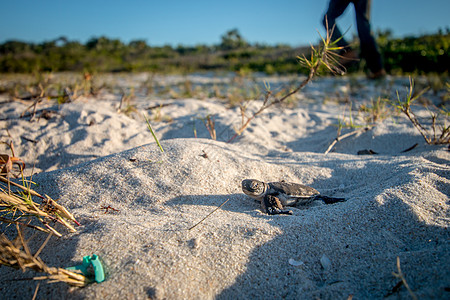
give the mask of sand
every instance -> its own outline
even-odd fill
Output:
[[[397,116],[384,120],[372,129],[339,142],[329,154],[323,154],[335,137],[337,120],[349,106],[334,101],[348,95],[354,102],[374,100],[379,94],[394,93],[396,88],[405,89],[407,78],[390,78],[382,85],[359,78],[360,86],[354,91],[349,78],[323,78],[311,83],[292,106],[271,108],[253,122],[243,135],[231,143],[227,143],[240,119],[238,108],[229,108],[221,99],[165,99],[138,95],[134,101],[138,112],[129,116],[116,111],[120,98],[113,94],[102,94],[94,98],[82,98],[58,108],[51,102],[40,104],[58,112],[54,117],[33,122],[15,118],[27,106],[18,102],[2,104],[3,116],[11,119],[0,122],[14,141],[17,154],[35,168],[34,181],[39,184],[37,191],[57,199],[71,211],[81,224],[75,233],[66,232],[62,238],[52,238],[40,256],[49,266],[69,266],[79,264],[85,255],[97,254],[102,258],[107,274],[107,281],[82,288],[73,288],[61,283],[39,285],[38,299],[66,298],[71,299],[280,299],[344,299],[407,298],[411,297],[405,287],[394,288],[400,280],[391,273],[398,272],[396,262],[398,257],[407,283],[418,298],[448,298],[450,294],[450,236],[449,232],[450,154],[446,146],[429,146],[405,118]],[[260,211],[259,204],[242,193],[240,182],[246,178],[274,181],[284,180],[310,185],[326,195],[347,198],[346,202],[329,205],[318,203],[305,207],[292,208],[293,216],[269,216]],[[31,299],[36,286],[36,281],[14,281],[35,275],[0,267],[0,298],[5,299]],[[164,153],[157,147],[141,115],[146,107],[169,103],[158,112],[170,122],[152,120],[152,125],[162,144]],[[212,141],[202,121],[209,113],[214,115],[219,140]],[[38,233],[31,245],[37,247],[47,236]],[[225,204],[197,226],[189,229],[227,200]],[[357,155],[358,150],[374,150],[378,155]],[[210,79],[192,76],[191,81],[208,83]],[[162,77],[166,82],[177,81],[178,77]],[[102,206],[110,206],[118,210],[105,212]],[[400,152],[416,144],[415,149],[404,153]],[[430,93],[429,99],[439,99]]]

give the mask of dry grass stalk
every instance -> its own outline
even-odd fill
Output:
[[[12,156],[6,155],[0,155],[0,159],[3,166],[0,172],[0,183],[3,183],[4,187],[0,184],[0,221],[7,223],[18,224],[56,235],[62,236],[59,232],[49,225],[50,222],[59,223],[63,225],[72,232],[76,231],[74,227],[67,222],[70,221],[80,225],[69,211],[47,195],[43,196],[31,189],[31,180],[27,183],[23,176],[23,169],[26,167],[22,160],[14,156],[14,148],[12,142],[10,145]],[[13,164],[18,164],[22,178],[22,185],[10,181],[9,178]],[[43,224],[45,228],[34,226],[24,222],[18,221],[23,218],[34,217]],[[40,198],[40,204],[33,201],[33,196]],[[19,190],[11,192],[11,185],[18,188]],[[1,176],[6,175],[7,177]]]
[[[1,221],[7,223],[21,224],[45,232],[54,234],[58,236],[62,236],[59,232],[49,225],[50,222],[59,223],[66,227],[72,232],[76,231],[74,227],[69,224],[67,220],[71,221],[79,225],[79,224],[72,215],[62,206],[45,194],[45,198],[35,192],[33,192],[43,198],[40,205],[32,200],[31,193],[26,193],[22,192],[18,193],[13,193],[0,187],[0,205]],[[36,218],[43,224],[45,228],[37,226],[29,226],[19,220],[23,218],[28,218],[32,216]],[[6,180],[2,177],[2,181]]]
[[[401,258],[397,257],[397,268],[398,272],[396,273],[394,272],[392,273],[395,277],[400,279],[402,284],[405,286],[409,293],[412,299],[416,300],[418,299],[417,297],[411,289],[406,281],[406,280],[403,273],[402,272],[400,266],[400,259]]]
[[[382,121],[389,117],[391,113],[387,106],[386,105],[386,100],[381,98],[382,97],[378,97],[378,98],[375,102],[372,98],[369,104],[364,104],[360,106],[359,111],[364,113],[365,115],[365,119],[368,124],[374,124]]]
[[[137,111],[136,110],[135,106],[131,105],[131,101],[135,98],[134,89],[135,88],[131,88],[130,93],[129,91],[128,95],[124,89],[122,89],[122,94],[119,106],[117,110],[118,113],[124,112],[126,114],[133,112]],[[124,107],[123,109],[125,103],[126,105],[125,109]]]
[[[214,119],[211,115],[207,115],[204,119],[202,119],[203,122],[210,135],[211,139],[216,140],[216,136],[215,123]]]
[[[79,287],[87,285],[90,281],[88,278],[81,274],[61,268],[49,267],[38,256],[49,239],[49,237],[37,252],[33,255],[26,243],[21,232],[18,227],[18,235],[12,242],[3,234],[0,235],[0,264],[24,271],[27,269],[31,269],[37,272],[45,273],[48,275],[34,277],[33,280],[48,280],[49,283],[60,282],[65,282],[71,285]]]
[[[33,104],[31,104],[26,110],[25,109],[21,115],[21,117],[25,117],[24,116],[28,110],[30,110],[32,107],[32,111],[30,120],[31,122],[34,118],[36,113],[37,105],[44,99],[45,91],[45,90],[42,84],[40,82],[38,86],[40,90],[40,93],[38,97],[34,100]]]
[[[6,178],[2,176],[0,176],[0,181],[1,181],[10,185],[14,186],[30,193],[30,195],[39,197],[39,198],[43,199],[45,198],[38,193],[30,189],[28,189],[28,187],[23,186],[14,182],[10,181]]]
[[[212,211],[206,216],[201,220],[194,225],[189,228],[188,231],[192,230],[194,228],[204,221],[205,220],[211,215],[219,209],[229,201],[231,199],[228,199],[225,201],[219,206]]]

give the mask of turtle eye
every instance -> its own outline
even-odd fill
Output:
[[[256,189],[258,185],[256,182],[252,182],[251,187],[252,189]]]

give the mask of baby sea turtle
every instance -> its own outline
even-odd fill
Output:
[[[268,213],[269,215],[282,214],[292,214],[292,211],[284,210],[284,206],[306,205],[316,200],[320,200],[327,204],[331,204],[346,201],[344,198],[334,198],[321,195],[318,191],[311,187],[300,184],[281,181],[282,182],[271,182],[267,183],[254,179],[246,179],[242,181],[242,189],[245,194],[261,202],[262,211]]]

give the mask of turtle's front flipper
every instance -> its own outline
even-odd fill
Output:
[[[270,195],[266,195],[261,201],[262,210],[270,215],[283,214],[285,214],[292,215],[292,211],[287,210],[283,210],[283,207],[280,201],[277,197]]]
[[[321,200],[326,204],[332,204],[340,202],[344,202],[347,200],[344,198],[336,198],[320,195],[316,195],[314,198],[314,200]]]

